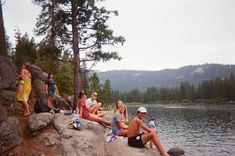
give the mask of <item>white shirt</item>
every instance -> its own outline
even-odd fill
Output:
[[[86,101],[86,107],[89,108],[97,104],[97,101],[95,100],[90,99],[92,98],[88,98]]]

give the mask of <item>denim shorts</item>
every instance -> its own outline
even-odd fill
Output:
[[[120,129],[118,128],[112,128],[112,134],[117,135],[119,135],[120,131]]]

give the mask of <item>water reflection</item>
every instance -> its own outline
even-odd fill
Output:
[[[186,106],[146,106],[148,111],[148,115],[146,119],[146,123],[151,118],[157,118],[157,127],[160,134],[160,138],[162,143],[166,149],[177,146],[183,148],[186,152],[187,155],[194,156],[230,156],[235,155],[235,106],[217,107],[219,106]],[[137,107],[132,106],[127,109],[132,117],[136,114]]]

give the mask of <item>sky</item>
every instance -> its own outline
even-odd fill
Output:
[[[110,49],[113,51],[117,51],[122,58],[121,62],[112,60],[104,63],[99,63],[92,69],[101,71],[114,70],[160,70],[168,68],[174,69],[189,65],[196,65],[208,63],[231,64],[235,64],[235,0],[144,0],[106,0],[100,4],[105,6],[107,10],[117,10],[120,16],[113,16],[109,22],[110,28],[114,30],[114,34],[124,36],[127,42],[122,46],[115,46]],[[37,16],[40,13],[40,9],[31,3],[31,0],[5,0],[3,7],[4,22],[6,31],[9,36],[11,41],[14,42],[14,29],[19,29],[23,32],[27,32],[32,38]]]

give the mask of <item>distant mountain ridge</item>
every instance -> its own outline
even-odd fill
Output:
[[[179,85],[183,81],[189,81],[190,83],[197,84],[201,82],[206,80],[210,80],[217,77],[224,77],[222,78],[229,77],[232,72],[235,76],[235,65],[210,64],[205,64],[201,65],[192,65],[186,66],[176,69],[166,69],[157,71],[125,70],[114,70],[103,72],[98,72],[97,74],[102,84],[107,79],[111,80],[111,85],[113,90],[126,91],[131,90],[137,88],[141,90],[154,86],[159,87],[174,87]]]

